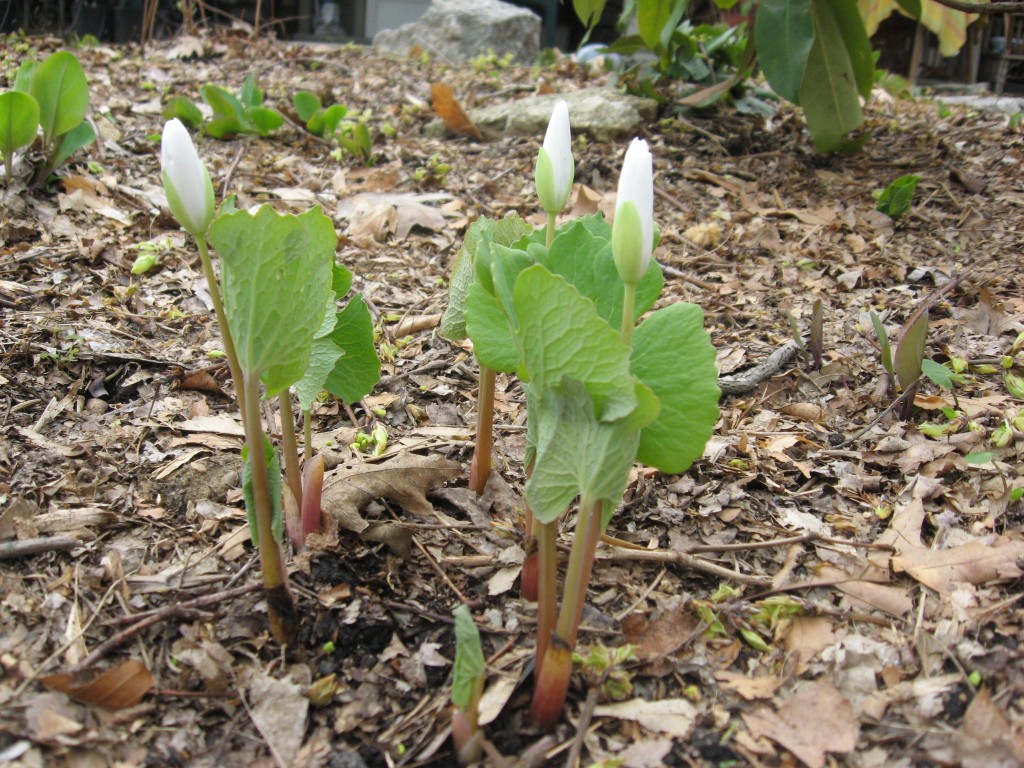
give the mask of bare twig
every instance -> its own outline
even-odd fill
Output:
[[[9,542],[0,542],[0,560],[14,559],[24,557],[28,557],[52,551],[63,551],[71,549],[81,544],[83,540],[70,536],[53,536],[49,537],[41,537]]]
[[[585,738],[591,722],[597,701],[597,692],[595,688],[590,688],[580,714],[576,727],[576,734],[565,763],[566,768],[578,768],[580,758]]]

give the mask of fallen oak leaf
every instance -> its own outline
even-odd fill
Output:
[[[383,462],[370,464],[353,461],[339,466],[325,474],[322,501],[322,507],[325,519],[325,529],[329,533],[341,528],[357,533],[365,531],[371,524],[360,515],[362,511],[373,499],[383,498],[398,504],[407,511],[420,516],[429,516],[433,511],[433,507],[426,497],[426,493],[459,476],[462,470],[461,465],[437,454],[424,455],[403,453]]]
[[[458,135],[470,137],[482,141],[484,138],[482,134],[466,114],[450,86],[443,83],[431,83],[431,89],[434,111],[450,131]]]
[[[44,685],[85,703],[91,704],[110,710],[118,710],[130,708],[138,704],[146,693],[155,686],[155,679],[143,663],[137,660],[129,659],[103,672],[91,668],[74,673],[64,673],[45,676],[40,680]]]

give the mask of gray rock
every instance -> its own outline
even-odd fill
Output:
[[[654,100],[625,94],[611,88],[592,88],[567,93],[529,97],[469,112],[469,117],[487,138],[495,138],[502,135],[513,135],[543,137],[555,103],[561,98],[567,102],[573,134],[585,134],[595,141],[608,141],[627,137],[655,120],[658,106]]]
[[[530,10],[497,0],[433,0],[425,14],[418,20],[394,30],[382,30],[373,38],[373,45],[384,52],[406,56],[411,48],[418,46],[434,56],[451,63],[463,63],[492,52],[499,57],[509,54],[519,63],[532,64],[539,53],[541,19]]]

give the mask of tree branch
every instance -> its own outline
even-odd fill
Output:
[[[1008,13],[1018,15],[1024,14],[1024,1],[970,3],[963,0],[933,0],[937,3],[952,9],[967,13],[986,14]]]

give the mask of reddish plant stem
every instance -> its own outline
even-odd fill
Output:
[[[228,322],[216,275],[214,271],[205,235],[196,237],[197,246],[199,250],[204,274],[219,327],[230,372],[234,383],[236,395],[243,417],[246,412],[246,406],[244,384],[241,366]]]
[[[549,523],[536,523],[537,552],[533,555],[538,560],[537,577],[537,597],[538,603],[535,675],[539,676],[552,637],[554,633],[557,614],[557,520]]]
[[[564,597],[555,632],[572,650],[575,646],[587,590],[596,554],[596,548],[602,532],[601,505],[600,500],[594,502],[583,496],[581,500],[577,528],[571,549],[564,588]]]
[[[481,364],[479,368],[479,385],[477,411],[476,443],[470,471],[469,486],[477,495],[482,495],[491,471],[491,457],[493,446],[493,425],[495,385],[496,375],[495,371]]]
[[[246,409],[243,420],[251,472],[253,500],[259,538],[259,551],[271,633],[275,640],[282,646],[290,645],[294,636],[296,617],[296,607],[289,591],[280,547],[274,536],[273,527],[273,507],[264,449],[265,438],[260,415],[259,376],[254,375],[243,378],[244,399]]]

